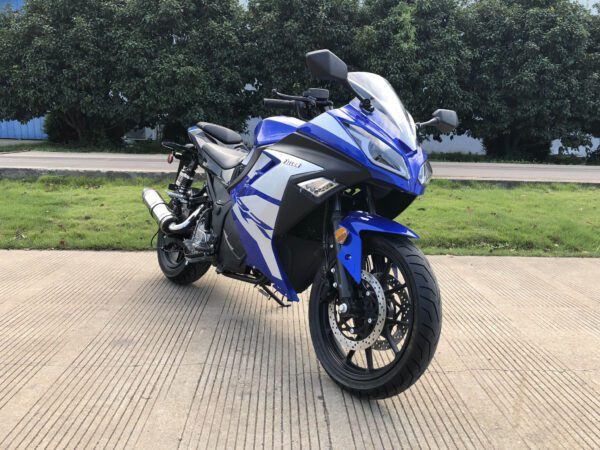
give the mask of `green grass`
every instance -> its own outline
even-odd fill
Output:
[[[54,248],[81,249],[144,249],[149,247],[150,240],[155,230],[155,224],[141,200],[141,190],[145,185],[163,191],[167,183],[141,179],[129,180],[111,180],[99,178],[65,177],[44,176],[35,181],[22,181],[0,180],[0,248],[35,248],[39,249]]]
[[[426,252],[435,254],[478,255],[585,256],[600,256],[600,188],[570,184],[522,184],[510,187],[481,182],[459,182],[435,180],[424,195],[418,198],[399,218],[400,222],[410,227],[422,237],[421,246]]]
[[[425,195],[419,198],[397,219],[423,237],[419,245],[429,254],[486,255],[600,256],[600,188],[568,184],[524,184],[509,188],[480,182],[465,183],[437,180],[432,183]],[[124,249],[128,250],[147,249],[156,227],[141,200],[141,190],[143,186],[153,187],[163,194],[167,183],[140,179],[134,180],[111,180],[98,178],[48,177],[27,181],[0,180],[0,248]]]

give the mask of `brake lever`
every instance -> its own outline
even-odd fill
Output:
[[[279,92],[275,89],[272,89],[272,94],[282,99],[287,100],[301,101],[302,102],[311,104],[311,106],[316,106],[316,99],[315,99],[311,97],[299,96],[284,94]]]

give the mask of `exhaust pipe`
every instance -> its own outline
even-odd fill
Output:
[[[162,231],[168,234],[170,225],[175,223],[177,219],[158,192],[152,189],[144,188],[142,194],[142,198],[144,203]]]
[[[189,228],[202,211],[204,205],[202,205],[191,214],[187,219],[180,223],[177,223],[177,218],[170,209],[158,192],[152,189],[144,188],[142,194],[142,198],[144,203],[162,231],[168,234],[183,234],[190,230]]]

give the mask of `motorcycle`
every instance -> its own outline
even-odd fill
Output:
[[[434,354],[441,332],[441,298],[435,275],[424,255],[412,241],[419,238],[415,232],[393,220],[424,192],[433,172],[416,134],[419,127],[435,126],[442,132],[450,132],[459,124],[455,111],[437,109],[429,121],[416,125],[388,81],[379,75],[365,72],[348,72],[346,64],[329,50],[309,51],[305,59],[314,79],[338,83],[356,96],[349,104],[335,110],[327,89],[311,88],[299,96],[274,92],[277,98],[263,99],[266,107],[294,112],[293,116],[276,116],[263,119],[256,127],[254,147],[247,149],[238,133],[216,124],[201,122],[187,130],[191,144],[163,143],[171,152],[168,158],[180,160],[175,183],[169,185],[168,204],[155,190],[143,189],[143,201],[158,224],[157,255],[164,276],[178,284],[190,284],[204,275],[212,264],[221,275],[254,284],[265,296],[284,306],[299,299],[298,294],[310,288],[309,325],[315,353],[325,371],[335,382],[352,393],[378,398],[390,397],[407,389],[424,373]],[[192,186],[199,167],[206,173],[203,187]]]

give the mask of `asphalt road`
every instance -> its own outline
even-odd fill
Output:
[[[155,172],[170,172],[175,170],[176,165],[169,165],[166,161],[166,155],[141,155],[98,153],[59,153],[31,151],[16,153],[0,153],[0,169],[74,170],[79,171],[104,171],[150,173]],[[600,183],[600,166],[579,166],[528,164],[463,163],[433,162],[434,177],[450,179],[513,181],[572,182],[583,183]]]
[[[432,256],[431,260],[442,290],[444,314],[442,337],[433,363],[418,383],[402,395],[383,401],[369,401],[348,395],[330,380],[317,363],[308,334],[306,293],[291,308],[280,308],[246,284],[217,276],[213,270],[192,286],[179,287],[163,279],[152,252],[0,251],[0,448],[301,448],[599,448],[600,438],[600,259]]]

